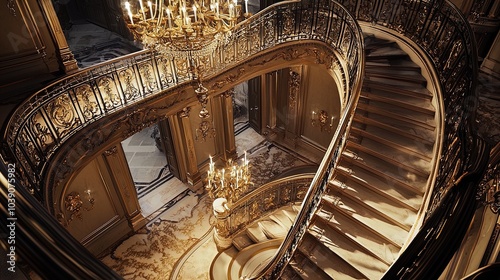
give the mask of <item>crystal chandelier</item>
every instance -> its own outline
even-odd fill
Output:
[[[242,165],[235,164],[231,159],[228,162],[226,167],[215,171],[213,159],[210,155],[210,160],[209,169],[207,172],[207,182],[206,189],[211,199],[224,198],[230,205],[234,202],[238,200],[241,196],[247,192],[249,186],[253,184],[250,180],[249,164],[245,151],[245,154]]]
[[[236,2],[239,0],[166,0],[146,1],[138,0],[124,3],[127,25],[137,40],[141,41],[146,48],[157,50],[161,52],[168,51],[212,51],[217,42],[230,34],[230,30],[235,26],[242,13],[242,7]],[[248,0],[245,0],[245,17],[249,17],[248,8]]]

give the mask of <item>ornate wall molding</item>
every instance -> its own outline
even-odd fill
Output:
[[[154,124],[170,115],[175,113],[180,110],[183,102],[193,102],[195,97],[189,98],[185,91],[181,89],[150,101],[135,105],[125,110],[116,113],[109,117],[113,121],[110,121],[105,118],[90,125],[68,139],[63,147],[57,150],[49,164],[44,183],[45,197],[46,204],[51,212],[54,210],[54,199],[53,195],[56,189],[64,187],[67,183],[73,173],[84,167],[88,162],[101,153],[106,153],[113,152],[113,147],[107,148],[114,144],[123,140],[140,131],[144,128]]]

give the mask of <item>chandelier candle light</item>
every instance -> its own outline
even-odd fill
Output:
[[[242,8],[236,0],[165,0],[147,1],[145,6],[142,0],[137,1],[126,1],[124,4],[126,15],[125,19],[129,28],[132,32],[137,40],[141,41],[145,47],[160,51],[197,51],[215,48],[217,41],[222,39],[226,36],[230,35],[230,31],[236,24],[242,14]],[[248,0],[245,0],[245,17],[252,16],[248,11]]]
[[[213,159],[210,155],[209,169],[207,172],[207,183],[206,188],[209,194],[212,199],[222,198],[226,199],[229,205],[238,200],[247,191],[249,186],[254,184],[250,182],[249,161],[247,159],[247,154],[245,150],[244,158],[242,159],[243,165],[234,164],[230,158],[226,167],[215,171]]]

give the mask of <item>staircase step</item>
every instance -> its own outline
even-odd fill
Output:
[[[405,127],[401,126],[397,127],[392,125],[385,122],[382,122],[372,118],[366,117],[360,114],[355,114],[354,118],[354,122],[359,124],[378,128],[385,131],[389,132],[393,134],[400,135],[404,137],[421,143],[428,146],[434,146],[436,135],[435,137],[434,131],[422,130],[417,130],[413,128]]]
[[[365,276],[348,263],[333,252],[331,250],[310,234],[307,231],[299,248],[300,251],[303,255],[308,257],[315,265],[319,267],[333,279],[364,279],[368,278]]]
[[[392,93],[394,95],[399,95],[403,97],[407,96],[424,100],[432,100],[433,97],[429,90],[425,87],[418,86],[418,87],[413,86],[408,88],[400,87],[395,87],[389,84],[383,83],[377,81],[363,80],[363,89],[366,89],[367,91],[376,90]]]
[[[408,115],[408,111],[400,110],[395,110],[393,109],[390,111],[381,110],[377,107],[367,103],[359,102],[356,110],[356,114],[363,113],[368,117],[375,119],[382,122],[386,121],[385,122],[394,126],[400,126],[404,127],[413,126],[432,131],[435,129],[435,119],[432,117],[428,117],[422,118],[420,114],[419,116]]]
[[[392,44],[388,44],[388,45],[375,48],[371,47],[371,49],[365,50],[366,56],[366,60],[368,61],[372,61],[380,59],[388,59],[386,58],[396,59],[405,58],[409,55],[402,50]]]
[[[353,161],[345,158],[342,158],[339,164],[339,173],[349,176],[355,176],[359,180],[364,180],[373,177],[380,179],[380,183],[390,184],[393,187],[401,188],[407,190],[411,193],[417,195],[422,194],[426,186],[426,181],[413,181],[412,182],[413,178],[406,178],[396,173],[392,170],[380,170],[375,166],[370,166],[361,162],[357,161]]]
[[[381,216],[376,212],[374,212],[346,196],[342,196],[340,203],[336,204],[331,203],[328,197],[332,195],[325,195],[322,204],[325,204],[334,209],[335,216],[342,215],[350,219],[360,227],[363,227],[368,230],[384,239],[389,241],[396,246],[402,247],[407,237],[408,230],[396,225],[391,221]]]
[[[398,255],[401,248],[391,243],[390,240],[386,240],[380,236],[372,233],[373,229],[366,229],[358,224],[354,223],[352,219],[348,218],[343,215],[337,215],[336,210],[327,205],[324,205],[321,210],[316,213],[319,219],[320,219],[332,229],[348,238],[352,243],[356,244],[360,247],[363,247],[366,253],[389,265],[393,262]]]
[[[392,197],[360,187],[356,188],[356,186],[352,184],[349,185],[342,181],[338,180],[334,180],[329,182],[330,185],[335,187],[328,193],[341,197],[348,196],[350,199],[355,200],[360,204],[364,203],[370,208],[375,210],[392,221],[396,221],[404,227],[408,229],[414,224],[416,218],[416,214],[418,210],[403,202],[395,201]]]
[[[403,133],[399,133],[400,131],[385,130],[385,129],[375,125],[369,125],[355,121],[352,126],[352,136],[354,136],[361,141],[366,138],[387,145],[396,144],[394,148],[401,152],[401,151],[413,154],[417,154],[420,158],[426,159],[430,159],[429,155],[433,155],[433,143],[429,143],[429,141],[422,142],[409,135]]]
[[[387,59],[378,59],[380,60],[371,61],[367,61],[365,64],[365,72],[371,71],[375,69],[386,69],[386,68],[402,70],[407,71],[417,71],[420,73],[421,70],[419,66],[412,61],[408,59],[401,59],[397,60]]]
[[[388,265],[380,261],[376,258],[364,253],[363,249],[354,244],[344,236],[334,231],[328,230],[328,226],[320,219],[315,219],[313,227],[308,232],[312,235],[332,251],[347,262],[357,270],[369,279],[380,279],[384,272],[388,269]]]
[[[391,91],[387,91],[384,89],[374,88],[370,88],[364,87],[361,94],[366,98],[377,100],[383,102],[394,104],[396,102],[402,104],[403,107],[411,109],[415,111],[420,112],[425,114],[434,115],[435,109],[430,100],[421,95],[409,95],[397,94]],[[414,109],[416,107],[419,109]],[[374,98],[377,97],[378,99]]]
[[[332,278],[327,274],[319,267],[310,260],[307,256],[303,255],[301,251],[296,251],[296,252],[293,258],[293,263],[292,260],[289,264],[293,269],[302,279],[307,280],[331,280]]]
[[[370,172],[356,166],[351,166],[350,172],[347,172],[343,169],[338,171],[336,179],[354,188],[355,189],[363,187],[390,197],[405,199],[401,203],[409,206],[409,209],[418,209],[422,201],[422,192],[415,188],[407,188],[402,186],[398,186],[396,182],[389,181],[386,177],[381,177],[371,173]]]
[[[371,92],[362,91],[360,98],[361,102],[368,103],[372,106],[375,106],[381,109],[389,111],[394,112],[394,111],[403,113],[406,115],[411,115],[411,117],[417,117],[421,118],[420,114],[426,115],[422,117],[427,117],[431,116],[433,119],[435,115],[434,109],[428,102],[415,104],[410,101],[398,99],[392,97],[384,96]]]
[[[368,50],[377,49],[383,47],[395,47],[397,46],[396,42],[389,40],[375,37],[373,34],[371,34],[364,37],[365,49]]]
[[[348,141],[346,150],[343,154],[342,160],[355,164],[359,162],[373,167],[377,166],[379,170],[387,170],[388,174],[393,174],[395,169],[399,175],[399,178],[403,178],[407,182],[422,183],[426,182],[430,172],[430,169],[424,170],[425,166],[421,168],[411,165],[406,162],[387,156],[384,154],[360,145],[352,141]],[[347,156],[347,154],[352,155],[353,156]]]
[[[357,143],[373,150],[385,153],[386,155],[394,157],[403,155],[403,157],[407,157],[418,158],[427,161],[427,165],[431,160],[432,156],[432,152],[427,149],[421,145],[417,142],[400,141],[396,138],[387,139],[371,133],[368,131],[357,128],[353,126],[350,132],[350,139],[356,140]]]
[[[425,87],[427,85],[427,81],[419,72],[412,70],[404,70],[388,68],[390,69],[383,69],[377,68],[379,69],[367,69],[365,72],[365,80],[371,80],[378,81],[378,80],[382,81],[391,80],[399,82],[403,82],[405,84],[412,84]]]
[[[303,278],[302,279],[298,273],[289,265],[291,264],[287,264],[285,267],[281,276],[281,279],[286,280],[302,280]]]
[[[386,156],[386,155],[362,146],[357,143],[351,141],[347,141],[347,145],[342,155],[344,160],[346,160],[350,162],[359,160],[363,162],[368,162],[371,164],[378,165],[382,164],[388,167],[385,168],[397,169],[399,173],[402,173],[404,178],[409,178],[414,176],[418,176],[424,178],[428,177],[430,170],[426,170],[410,165],[406,162],[399,161],[391,157]]]

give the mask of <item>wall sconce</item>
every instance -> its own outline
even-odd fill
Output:
[[[199,126],[200,127],[196,128],[195,141],[200,142],[204,142],[208,139],[206,138],[214,138],[216,134],[215,129],[212,127],[211,126],[210,122],[203,120],[199,125]]]
[[[82,220],[81,212],[82,210],[89,211],[93,209],[95,201],[91,194],[91,190],[86,190],[87,197],[86,202],[87,200],[90,205],[88,206],[84,206],[85,201],[83,201],[78,192],[72,192],[66,196],[65,201],[65,208],[70,214],[70,216],[67,222],[68,225],[75,217],[81,220]]]
[[[334,116],[330,117],[326,111],[322,110],[318,113],[312,110],[311,117],[311,124],[314,128],[319,126],[321,132],[331,132],[334,124]]]

